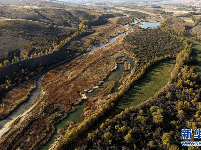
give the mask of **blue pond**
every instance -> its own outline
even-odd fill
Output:
[[[142,25],[139,27],[143,28],[147,28],[148,27],[153,29],[159,26],[161,24],[158,22],[141,22]]]

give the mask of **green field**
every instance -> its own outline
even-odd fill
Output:
[[[155,64],[151,67],[140,80],[139,80],[129,89],[117,103],[112,112],[111,117],[113,117],[117,114],[129,107],[134,106],[143,102],[152,97],[162,88],[170,81],[171,75],[171,71],[173,70],[174,66],[175,65],[173,61],[166,61]]]
[[[192,41],[194,40],[190,40],[188,41],[192,43],[192,57],[195,59],[193,59],[194,61],[187,66],[193,67],[194,71],[197,73],[201,74],[201,44],[200,42]]]

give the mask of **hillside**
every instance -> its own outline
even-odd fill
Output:
[[[87,12],[83,11],[79,13],[83,15],[78,15],[78,10],[74,10],[70,11],[64,9],[48,8],[43,8],[41,9],[36,7],[12,6],[0,6],[0,27],[1,33],[0,37],[1,45],[0,50],[1,54],[0,57],[3,58],[7,57],[8,52],[13,50],[18,49],[23,53],[30,52],[29,55],[38,51],[44,51],[48,48],[51,47],[53,42],[57,43],[66,38],[72,35],[77,29],[82,20],[94,19],[96,16],[91,15]],[[16,41],[14,44],[10,41]],[[4,62],[2,58],[0,62]],[[20,56],[23,57],[23,54]]]

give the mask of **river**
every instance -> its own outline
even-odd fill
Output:
[[[36,89],[31,93],[27,101],[22,104],[14,111],[7,117],[4,120],[0,121],[0,131],[2,130],[7,123],[11,123],[12,120],[14,120],[20,115],[27,110],[35,103],[36,103],[37,100],[41,92],[41,89],[40,84],[42,80],[42,78],[51,70],[48,70],[48,71],[44,73],[38,78],[37,83]],[[116,36],[112,38],[106,43],[96,47],[85,53],[83,54],[89,54],[110,44],[114,42],[116,38],[120,37],[126,34],[127,32],[127,31],[123,33]],[[56,67],[51,69],[52,70],[57,68],[68,63],[70,62],[68,62],[63,64],[62,64]],[[77,59],[81,56],[79,56],[73,59],[73,60]]]
[[[49,70],[43,74],[38,78],[37,83],[36,89],[31,93],[28,99],[28,100],[23,103],[7,117],[3,120],[0,121],[0,139],[8,130],[9,132],[10,127],[14,121],[18,118],[23,116],[30,112],[33,108],[34,110],[34,105],[36,105],[37,101],[39,101],[40,100],[42,95],[43,95],[43,91],[41,91],[40,82],[41,84],[42,79],[50,70]],[[89,54],[110,44],[114,42],[117,38],[125,35],[128,31],[125,32],[116,36],[112,38],[106,43],[96,47],[85,53],[85,54]],[[61,66],[66,64],[70,62],[68,62],[63,64],[62,64],[51,69],[51,70]],[[79,58],[80,56],[77,57],[72,60]],[[76,111],[72,113],[77,113],[77,111]],[[87,105],[85,104],[83,103],[83,105]]]
[[[68,115],[65,119],[59,122],[55,127],[55,132],[51,137],[49,141],[44,145],[42,147],[40,150],[48,150],[50,147],[54,142],[57,136],[57,131],[60,129],[66,129],[67,127],[66,125],[68,121],[73,121],[77,123],[81,122],[82,120],[83,119],[79,116],[83,113],[83,109],[88,106],[84,102],[80,105],[76,106],[76,110]],[[112,93],[117,92],[119,87],[121,86],[121,83],[119,81],[123,72],[125,71],[124,66],[123,64],[117,64],[117,69],[110,73],[106,79],[104,79],[104,82],[108,82],[115,81],[115,86],[112,91]],[[109,40],[109,42],[91,50],[90,52],[86,53],[87,54],[88,54],[101,48],[108,45],[109,44],[115,41],[115,39],[122,36],[126,34],[127,33],[122,33],[124,34],[120,34],[113,38]],[[125,61],[129,61],[133,67],[135,63],[133,60],[129,58],[125,58],[125,57],[126,56],[117,58],[117,62],[120,59],[125,59]],[[134,20],[131,24],[133,25],[134,24],[138,22]],[[147,27],[143,27],[145,28],[149,27],[150,24],[148,22],[147,26],[148,25]],[[159,25],[159,23],[154,23],[155,26]],[[91,93],[95,92],[99,89],[96,89]],[[126,27],[126,26],[123,27],[127,29],[128,30]],[[100,87],[101,89],[101,86]]]
[[[3,134],[7,132],[9,129],[11,124],[20,116],[22,116],[28,113],[30,111],[28,110],[34,109],[34,106],[32,106],[38,102],[39,100],[43,92],[44,91],[41,91],[40,85],[42,78],[50,71],[47,71],[47,72],[43,74],[38,78],[37,83],[36,89],[33,91],[27,101],[22,104],[5,119],[1,121],[0,122],[0,138],[1,138]],[[81,122],[82,120],[81,116],[79,115],[83,112],[83,108],[87,107],[86,106],[85,102],[80,105],[76,106],[77,110],[71,113],[62,121],[56,125],[56,130],[60,129],[61,128],[66,128],[66,122],[69,121]],[[117,38],[125,35],[128,31],[125,32],[114,37],[110,39],[108,43],[104,44],[90,50],[89,52],[88,52],[84,54],[89,54],[97,50],[114,42]],[[46,145],[43,146],[42,150],[44,150],[48,149],[51,144],[53,143],[56,136],[56,132],[51,138]],[[60,65],[61,66],[66,64],[70,62],[67,62],[67,63]],[[60,67],[58,66],[54,68],[53,69]],[[122,68],[122,66],[119,66],[119,68]],[[81,57],[79,56],[74,59]]]

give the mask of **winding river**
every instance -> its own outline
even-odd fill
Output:
[[[2,138],[3,134],[5,134],[10,128],[10,126],[17,118],[22,117],[27,114],[31,112],[32,109],[36,106],[38,101],[40,101],[41,97],[43,96],[43,92],[41,89],[40,84],[43,78],[50,70],[40,76],[37,81],[37,85],[36,88],[31,94],[27,101],[22,104],[6,118],[4,120],[0,121],[0,138]],[[63,121],[59,122],[56,126],[56,130],[63,128],[65,129],[66,127],[66,122],[69,121],[81,122],[82,120],[81,116],[79,119],[80,114],[83,112],[83,108],[87,107],[86,106],[85,102],[80,105],[76,106],[77,110],[69,114]],[[87,54],[89,54],[95,51],[112,43],[119,37],[123,36],[129,31],[127,31],[114,37],[109,40],[108,43],[104,44],[92,49],[88,52],[84,53]],[[48,142],[47,144],[42,147],[42,150],[47,150],[52,143],[53,143],[56,136],[56,133],[55,133]],[[53,68],[54,69],[61,66],[66,64],[70,62],[68,62]],[[80,56],[77,57],[73,59],[76,59],[80,57]],[[124,27],[126,28],[125,25]]]
[[[28,99],[28,100],[23,103],[7,117],[3,120],[0,121],[0,140],[4,134],[10,129],[10,127],[15,120],[20,117],[22,117],[29,113],[36,105],[36,104],[41,98],[43,94],[43,90],[42,92],[41,89],[40,84],[43,78],[50,70],[49,70],[43,74],[38,78],[37,83],[36,89],[31,93]],[[125,35],[128,31],[125,32],[116,36],[112,38],[106,43],[96,47],[85,53],[85,54],[89,54],[110,44],[114,42],[117,38]],[[68,62],[63,64],[62,64],[51,69],[52,70],[56,68],[66,64],[70,62]],[[80,56],[77,57],[72,60],[79,58]],[[85,105],[84,102],[83,105]],[[76,113],[76,112],[77,111],[73,112]]]

